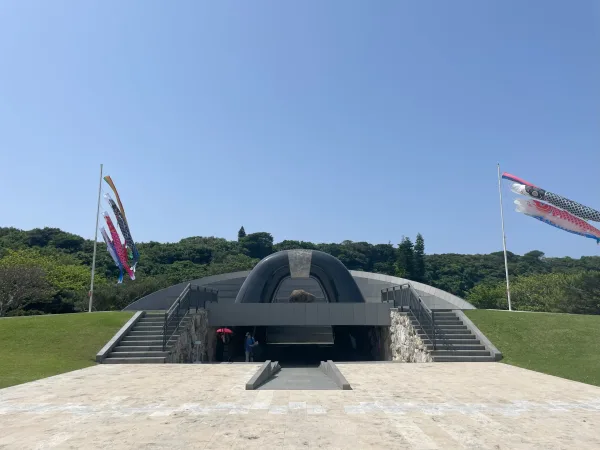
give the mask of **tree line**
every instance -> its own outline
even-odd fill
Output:
[[[367,271],[397,276],[431,285],[465,298],[477,307],[492,308],[507,308],[504,280],[504,262],[502,252],[472,255],[456,254],[425,254],[425,239],[419,233],[414,240],[403,236],[398,243],[376,244],[344,240],[340,243],[317,243],[289,240],[276,243],[269,232],[246,233],[242,226],[235,241],[214,237],[189,237],[174,243],[145,242],[137,244],[141,257],[134,282],[127,280],[121,285],[115,285],[118,271],[102,243],[98,243],[94,304],[96,310],[119,310],[139,297],[176,283],[218,274],[251,269],[261,259],[277,251],[289,249],[310,249],[323,251],[337,257],[350,270]],[[75,312],[87,310],[93,242],[55,228],[38,228],[27,231],[11,228],[0,228],[0,316]],[[508,253],[509,272],[513,282],[513,308],[528,310],[600,314],[600,257],[564,258],[546,258],[543,252],[535,250],[522,256]]]

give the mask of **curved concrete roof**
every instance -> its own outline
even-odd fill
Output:
[[[473,305],[461,298],[440,289],[421,283],[393,276],[361,271],[350,271],[367,302],[381,302],[381,290],[387,287],[409,283],[416,289],[427,306],[433,309],[475,309]],[[243,283],[250,271],[240,271],[206,277],[177,284],[150,294],[139,299],[126,307],[125,310],[165,310],[169,308],[187,284],[191,283],[195,285],[211,287],[219,290],[219,302],[228,303],[233,303]],[[290,290],[302,288],[312,293],[314,284],[312,280],[296,279],[287,279],[281,289]]]
[[[355,279],[361,279],[371,281],[373,285],[378,287],[377,295],[380,295],[381,289],[389,286],[410,283],[419,293],[426,304],[433,309],[476,309],[475,307],[463,299],[445,291],[425,284],[402,278],[381,274],[359,271],[351,271],[350,272]],[[363,287],[360,282],[359,286],[365,295]]]

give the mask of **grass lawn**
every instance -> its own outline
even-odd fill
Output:
[[[0,388],[27,382],[90,366],[95,364],[95,355],[126,322],[134,314],[127,312],[99,312],[73,314],[17,317],[0,319]]]
[[[517,312],[470,310],[464,312],[503,354],[503,362],[524,368],[594,385],[600,386],[600,316]]]

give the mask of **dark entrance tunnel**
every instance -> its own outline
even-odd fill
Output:
[[[327,343],[323,338],[321,342],[308,339],[303,342],[294,342],[293,336],[304,336],[315,332],[314,327],[278,327],[277,332],[284,332],[283,335],[292,339],[281,339],[282,334],[274,336],[272,327],[233,327],[234,334],[229,337],[228,343],[224,344],[221,340],[217,340],[216,353],[216,361],[244,362],[245,358],[244,345],[246,331],[250,332],[260,344],[253,350],[254,362],[263,362],[267,360],[278,361],[283,367],[318,366],[321,361],[332,360],[338,362],[367,361],[378,361],[384,359],[381,338],[382,333],[381,327],[359,326],[333,326],[331,332],[332,339]]]

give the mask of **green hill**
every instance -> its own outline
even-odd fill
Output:
[[[5,318],[0,320],[0,388],[27,382],[90,366],[95,364],[95,355],[130,318],[133,313],[119,312],[90,313]]]
[[[594,385],[600,386],[600,316],[538,313],[479,310],[465,311],[469,317],[504,355],[502,362],[524,368]]]
[[[289,240],[276,243],[269,232],[247,233],[241,228],[236,241],[213,237],[189,237],[174,243],[142,242],[137,244],[140,255],[135,281],[126,280],[122,285],[116,285],[118,271],[102,243],[98,247],[94,301],[95,310],[120,310],[136,299],[172,284],[217,274],[252,269],[260,259],[276,251],[299,248],[319,250],[335,256],[349,269],[388,274],[426,283],[465,298],[479,308],[502,309],[507,307],[504,282],[504,261],[502,252],[472,255],[452,254],[426,254],[425,240],[419,233],[412,242],[407,236],[394,243],[375,244],[364,242],[317,243]],[[38,228],[27,231],[0,227],[0,316],[69,313],[86,311],[93,249],[93,242],[55,228]],[[513,308],[523,310],[593,314],[600,314],[600,257],[564,258],[546,258],[543,252],[535,250],[521,256],[508,252],[508,262],[513,292]]]

